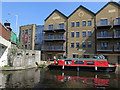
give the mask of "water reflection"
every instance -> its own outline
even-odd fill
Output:
[[[62,72],[64,71],[51,70],[37,69],[39,70],[33,69],[28,69],[30,70],[14,71],[8,71],[0,72],[0,88],[118,88],[119,78],[117,74],[110,72],[112,73],[90,72],[86,72],[66,71]]]

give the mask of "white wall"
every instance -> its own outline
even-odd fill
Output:
[[[3,65],[7,65],[8,58],[7,60],[8,49],[11,47],[11,42],[7,41],[7,40],[0,36],[0,52],[1,54],[0,55],[2,55],[0,58],[0,67],[5,66]],[[2,46],[7,47],[4,49],[2,49]],[[4,50],[4,51],[3,52],[3,50]]]

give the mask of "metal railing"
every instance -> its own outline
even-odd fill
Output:
[[[44,36],[44,40],[66,40],[65,36],[54,35],[52,36]]]
[[[113,46],[103,46],[105,47],[98,45],[97,47],[97,51],[113,51]]]
[[[105,34],[104,35],[99,32],[98,34],[97,32],[97,38],[112,38],[113,37],[112,32],[107,32],[109,33]]]
[[[63,46],[43,46],[42,49],[44,51],[65,51],[65,47]]]
[[[120,38],[120,33],[116,33],[115,31],[114,36],[114,38]]]

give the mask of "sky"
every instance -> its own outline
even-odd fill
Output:
[[[44,20],[56,9],[57,9],[61,12],[67,16],[69,16],[75,9],[81,5],[85,6],[87,8],[93,12],[95,13],[101,9],[107,2],[2,2],[2,21],[0,22],[4,23],[6,20],[10,22],[11,23],[11,27],[16,34],[18,35],[19,31],[19,27],[25,25],[31,24],[44,25]],[[16,19],[18,15],[17,28],[16,27]],[[8,14],[9,12],[10,14],[10,15]]]

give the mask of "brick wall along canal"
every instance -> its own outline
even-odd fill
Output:
[[[118,85],[120,85],[120,79],[119,74],[112,73],[90,72],[86,72],[66,71],[52,71],[40,69],[27,69],[29,70],[13,71],[7,71],[0,72],[0,88],[119,88]]]

